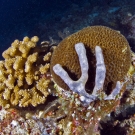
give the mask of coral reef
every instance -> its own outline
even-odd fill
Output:
[[[69,87],[72,91],[79,94],[80,95],[80,99],[83,103],[88,105],[92,102],[97,99],[99,92],[103,90],[103,88],[106,72],[106,68],[104,62],[102,51],[100,47],[98,46],[97,45],[95,49],[96,57],[96,62],[97,60],[96,67],[96,71],[95,86],[92,95],[89,95],[85,90],[85,86],[88,79],[88,63],[86,55],[85,47],[84,47],[83,43],[78,43],[75,45],[75,49],[78,55],[81,69],[81,76],[77,81],[73,81],[69,76],[66,71],[62,68],[60,64],[56,64],[53,68],[54,72],[63,79],[63,80]],[[115,88],[109,96],[102,95],[104,100],[111,100],[116,98],[117,94],[119,94],[122,87],[125,82],[121,83],[118,80]],[[101,93],[100,94],[101,96]]]
[[[92,94],[90,96],[85,90],[85,85],[87,81],[88,77],[88,63],[86,55],[85,47],[82,43],[78,43],[75,45],[75,49],[79,58],[79,59],[81,70],[82,75],[81,76],[77,81],[73,81],[69,76],[66,71],[62,68],[60,64],[56,64],[53,68],[54,72],[63,79],[63,80],[69,87],[72,92],[66,94],[67,99],[69,99],[69,101],[66,105],[62,105],[65,114],[66,114],[66,110],[68,110],[65,124],[66,128],[67,128],[71,129],[71,133],[81,134],[81,132],[89,133],[93,134],[97,130],[98,124],[98,122],[102,119],[108,114],[115,108],[119,105],[120,100],[123,94],[127,81],[126,79],[125,82],[121,82],[117,81],[116,87],[113,90],[110,95],[107,96],[103,91],[103,86],[105,79],[106,72],[106,68],[104,62],[102,51],[100,47],[96,45],[95,51],[97,64],[96,62],[96,71],[95,86]],[[89,131],[85,131],[86,129],[88,127]],[[76,95],[76,96],[72,93],[73,91]],[[76,128],[73,130],[71,127]],[[70,107],[66,106],[70,104]],[[70,127],[68,127],[68,126],[70,122]],[[75,123],[73,122],[76,121]],[[77,123],[79,124],[74,124]]]
[[[99,130],[100,128],[100,134],[103,135],[111,134],[112,135],[116,134],[116,135],[120,134],[133,135],[135,134],[135,79],[135,74],[133,74],[131,78],[126,87],[126,89],[121,99],[120,98],[120,102],[119,106],[116,107],[115,110],[101,120],[100,123]],[[132,59],[133,63],[134,61],[134,56]]]
[[[135,13],[134,4],[135,6],[135,1],[133,0],[130,1],[126,0],[122,1],[118,0],[116,1],[112,0],[108,2],[102,0],[102,1],[99,0],[98,2],[93,0],[89,1],[80,0],[82,1],[69,1],[59,2],[59,4],[54,4],[57,2],[53,1],[52,4],[49,4],[44,1],[37,3],[42,6],[36,7],[37,6],[34,2],[33,6],[29,1],[27,8],[23,2],[22,7],[21,9],[20,7],[19,13],[23,15],[19,15],[24,17],[20,18],[15,18],[16,22],[18,22],[18,26],[14,27],[15,22],[11,19],[12,17],[6,18],[11,21],[7,21],[4,25],[2,21],[1,24],[1,29],[2,33],[6,33],[1,36],[0,41],[3,46],[0,50],[0,54],[5,50],[12,40],[16,38],[16,37],[20,39],[25,35],[29,35],[38,34],[41,40],[49,40],[48,36],[52,36],[53,39],[61,40],[60,39],[57,34],[60,30],[61,32],[68,27],[68,31],[69,30],[71,34],[85,27],[95,25],[104,25],[120,31],[123,32],[124,27],[121,26],[120,23],[123,19],[125,15],[129,12],[133,15]],[[17,6],[13,8],[11,5],[10,9],[18,10]],[[29,13],[29,8],[33,7],[34,11],[30,12]],[[46,15],[46,6],[48,7],[50,12],[49,11]],[[24,11],[28,12],[28,16],[24,16]],[[29,23],[24,23],[29,19]],[[3,11],[6,10],[3,6]],[[124,33],[127,33],[126,29]],[[12,14],[13,16],[16,14]],[[33,16],[34,13],[34,18]],[[9,31],[11,32],[6,32]]]
[[[43,134],[48,135],[44,126],[44,123],[40,121],[32,119],[27,119],[21,116],[21,113],[17,110],[13,108],[7,109],[6,111],[3,107],[0,111],[0,134],[2,135],[6,135],[10,134],[11,135],[27,135],[25,134],[34,135],[36,134],[37,135]]]
[[[135,134],[135,79],[135,74],[133,74],[132,78],[131,78],[121,99],[120,102],[119,106],[116,107],[115,110],[108,115],[103,119],[100,122],[99,131],[100,129],[100,134],[103,135],[111,134],[112,135],[116,134],[116,135],[120,134],[133,135]],[[133,63],[134,61],[134,56],[133,58]]]
[[[130,13],[128,13],[126,17],[122,20],[122,24],[126,26],[124,27],[127,27],[129,31],[127,38],[129,38],[135,40],[135,15],[133,15]]]
[[[50,70],[51,68],[51,73],[55,82],[61,87],[65,89],[69,89],[69,88],[59,76],[55,74],[53,70],[53,66],[57,64],[60,64],[73,80],[75,80],[75,81],[79,79],[81,75],[81,71],[78,58],[76,53],[74,47],[75,44],[81,42],[85,45],[86,50],[86,54],[88,59],[89,68],[88,73],[88,80],[86,84],[86,89],[88,93],[92,93],[92,91],[90,91],[94,88],[96,67],[96,63],[94,50],[97,45],[101,47],[103,52],[105,64],[106,66],[106,76],[104,85],[106,93],[109,94],[115,86],[117,81],[120,80],[124,79],[124,78],[128,71],[131,63],[131,54],[129,45],[126,39],[119,32],[104,26],[90,26],[92,27],[87,27],[73,34],[66,38],[61,42],[60,42],[58,46],[55,50],[52,56]]]
[[[22,107],[25,107],[29,105],[36,106],[39,104],[44,103],[48,95],[49,95],[48,88],[49,85],[51,80],[50,79],[50,78],[46,76],[49,75],[49,63],[51,55],[51,53],[46,49],[45,45],[43,46],[36,46],[38,41],[39,40],[37,36],[35,36],[31,38],[31,39],[27,37],[24,37],[23,41],[15,40],[7,50],[3,52],[3,56],[5,60],[1,61],[0,62],[0,105],[2,106],[9,107],[10,105]]]
[[[114,70],[117,70],[117,63],[120,59],[114,55],[120,56],[122,49],[118,54],[113,52],[114,48],[106,49],[98,41],[97,37],[103,38],[102,34],[99,36],[93,34],[89,39],[90,41],[94,36],[96,39],[96,45],[90,50],[86,43],[85,46],[87,57],[91,58],[89,65],[89,70],[93,74],[89,74],[90,83],[81,83],[86,77],[86,73],[84,79],[80,79],[82,75],[81,72],[81,62],[75,50],[75,44],[80,42],[85,43],[85,40],[73,43],[71,39],[69,45],[73,45],[75,56],[71,57],[72,55],[68,50],[66,54],[64,51],[59,52],[63,59],[68,58],[62,62],[64,63],[67,59],[70,63],[75,59],[80,67],[76,71],[80,73],[77,77],[71,70],[71,75],[66,66],[58,62],[53,65],[58,64],[62,65],[63,70],[67,72],[72,83],[78,82],[78,89],[66,90],[61,88],[55,83],[55,91],[52,83],[50,89],[50,82],[48,87],[44,86],[45,91],[40,92],[41,86],[46,78],[49,82],[53,78],[48,70],[51,55],[50,48],[43,52],[44,47],[34,46],[36,47],[30,49],[28,55],[22,57],[26,59],[31,55],[38,53],[33,56],[38,59],[32,64],[32,70],[37,71],[33,81],[29,79],[31,75],[26,75],[25,66],[19,65],[19,67],[12,66],[12,61],[10,61],[12,69],[7,70],[8,64],[2,64],[7,62],[7,58],[2,62],[0,64],[4,66],[4,70],[0,70],[0,76],[4,75],[5,79],[0,81],[1,104],[5,107],[14,107],[17,109],[6,109],[0,110],[0,134],[28,134],[33,135],[37,134],[52,135],[90,135],[94,130],[93,134],[108,135],[135,135],[135,69],[134,71],[135,64],[135,55],[133,54],[132,66],[130,66],[129,73],[131,77],[129,82],[125,83],[120,92],[120,94],[116,85],[118,80],[120,87],[124,80],[121,76],[119,80],[116,74],[110,73],[110,80],[115,77],[114,83],[110,82],[109,85],[105,84],[103,86],[102,91],[94,91],[96,85],[97,87],[96,79],[96,75],[99,77],[96,71],[98,66],[96,64],[98,60],[96,57],[96,52],[95,47],[100,45],[105,61],[108,56],[113,58],[109,62],[105,62],[102,66],[105,64],[106,71],[105,78],[111,68],[115,66]],[[37,3],[34,1],[27,1],[27,7],[25,1],[14,4],[12,0],[10,5],[8,2],[8,11],[5,0],[2,2],[1,27],[0,44],[1,42],[0,55],[6,49],[13,39],[17,38],[20,39],[25,35],[31,35],[38,34],[41,40],[50,40],[51,44],[57,44],[61,39],[70,38],[69,34],[76,32],[87,26],[100,25],[104,25],[119,31],[126,37],[132,50],[135,51],[135,7],[134,9],[135,0],[116,0],[101,0],[79,1],[75,0],[71,1],[59,1],[61,0],[46,3],[46,1],[42,0]],[[50,95],[45,98],[45,104],[40,105],[33,107],[31,101],[35,99],[30,91],[34,86],[37,92],[40,96],[45,94],[46,90]],[[15,97],[18,101],[18,91],[25,92],[32,97],[23,97],[24,94],[19,93],[19,102],[15,106]],[[20,77],[22,74],[24,75],[23,84],[15,89],[11,87],[17,84],[21,85]],[[23,66],[23,73],[18,73],[13,81],[14,74],[22,66]],[[119,69],[120,73],[129,62],[128,58],[123,65]],[[23,54],[19,51],[18,58],[12,57],[16,59],[16,63],[19,63],[20,57]],[[26,65],[26,71],[29,71],[29,64],[25,60]],[[42,42],[42,46],[48,46],[49,42]],[[79,92],[79,86],[83,84],[83,91]],[[20,115],[25,109],[26,117]],[[104,100],[108,96],[115,99],[109,100]],[[102,81],[106,83],[109,80],[104,80],[102,75]],[[20,104],[21,99],[25,99],[24,103]],[[107,53],[109,49],[111,52],[105,56],[105,52]],[[65,87],[69,88],[67,84],[63,81]],[[67,43],[62,47],[66,50]],[[111,44],[114,40],[107,41]],[[7,88],[11,88],[11,94]],[[17,106],[29,106],[25,108]],[[83,39],[87,36],[81,35]],[[30,109],[34,111],[31,115]],[[10,16],[6,13],[10,12]],[[119,39],[119,35],[115,37]],[[73,67],[76,65],[72,65],[69,67]],[[122,61],[125,56],[122,56]],[[118,46],[115,47],[119,50],[119,49]],[[109,68],[107,67],[110,62]],[[58,78],[65,81],[60,77]]]
[[[1,134],[27,134],[34,135],[32,134],[59,135],[82,135],[104,134],[106,128],[108,123],[109,129],[107,131],[114,133],[116,126],[120,129],[118,133],[128,133],[130,134],[134,133],[134,110],[132,114],[128,112],[135,102],[134,84],[135,80],[134,70],[135,66],[135,54],[131,51],[127,41],[119,32],[104,26],[94,26],[88,27],[80,31],[65,38],[57,47],[51,47],[58,44],[50,37],[51,42],[43,41],[41,45],[37,45],[38,39],[36,36],[30,39],[26,36],[23,41],[15,40],[12,44],[3,54],[4,60],[0,62],[0,130]],[[57,83],[57,79],[61,81],[63,85]],[[121,122],[121,115],[125,116]],[[51,72],[49,71],[50,67],[50,60],[51,62]],[[7,107],[11,107],[8,110]],[[27,107],[25,109],[21,107]],[[53,82],[54,78],[55,85]]]
[[[130,135],[134,135],[135,133],[135,111],[134,107],[135,107],[133,104],[132,106],[128,106],[128,107],[123,109],[123,108],[120,107],[117,111],[117,109],[109,115],[105,117],[105,118],[100,121],[100,125],[99,130],[100,128],[100,134],[103,135],[108,135],[106,134],[115,135],[121,134]]]

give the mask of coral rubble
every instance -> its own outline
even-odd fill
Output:
[[[16,109],[12,108],[5,110],[3,107],[0,111],[0,134],[3,135],[27,135],[25,134],[30,135],[38,134],[37,135],[43,134],[48,135],[44,126],[44,123],[40,121],[37,121],[33,119],[27,119],[20,115],[22,114]]]
[[[3,56],[5,60],[1,61],[0,62],[0,105],[3,106],[8,107],[11,105],[15,106],[24,107],[29,106],[27,105],[37,106],[37,105],[45,102],[47,96],[49,95],[48,88],[50,82],[50,78],[47,77],[47,74],[49,74],[49,62],[51,54],[46,51],[43,55],[43,52],[41,51],[45,51],[45,47],[37,46],[38,39],[39,40],[37,36],[35,36],[31,38],[31,39],[27,37],[24,37],[23,41],[15,40],[7,50],[3,52]]]

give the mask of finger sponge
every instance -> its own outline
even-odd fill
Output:
[[[129,45],[125,37],[117,31],[107,27],[103,26],[90,26],[92,27],[87,27],[71,35],[66,38],[61,42],[60,42],[58,46],[53,53],[51,60],[51,67],[50,67],[53,78],[56,83],[62,88],[67,90],[70,88],[65,83],[59,76],[54,73],[53,68],[56,64],[60,64],[70,77],[72,79],[76,81],[77,80],[81,77],[81,70],[78,57],[76,52],[75,49],[75,44],[79,43],[79,42],[83,43],[86,49],[86,53],[88,61],[89,66],[88,75],[88,80],[86,84],[86,88],[87,92],[91,93],[94,87],[95,83],[96,68],[95,49],[96,46],[100,46],[102,48],[106,69],[106,76],[104,85],[105,89],[109,89],[108,95],[110,93],[112,89],[116,86],[116,82],[122,80],[123,80],[129,69],[131,62],[131,53]]]

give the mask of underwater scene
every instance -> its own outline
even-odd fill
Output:
[[[59,0],[5,0],[1,0],[0,5],[0,135],[135,135],[135,0]]]

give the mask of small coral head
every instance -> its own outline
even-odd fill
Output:
[[[50,68],[54,81],[62,88],[66,90],[70,89],[66,83],[53,71],[53,67],[57,64],[60,64],[62,67],[68,74],[71,79],[75,81],[79,79],[81,76],[81,65],[80,65],[77,53],[75,50],[75,44],[79,43],[83,43],[85,47],[86,51],[86,55],[88,60],[89,69],[88,70],[88,79],[86,85],[86,90],[88,93],[92,93],[95,85],[96,71],[96,66],[95,47],[98,46],[103,49],[102,50],[104,58],[104,62],[106,67],[106,73],[104,85],[105,90],[107,94],[110,94],[111,92],[114,88],[115,87],[118,80],[120,81],[124,79],[129,69],[131,62],[131,54],[129,45],[127,41],[124,36],[117,31],[107,27],[103,26],[90,26],[92,27],[87,27],[71,35],[66,38],[61,42],[59,44],[55,50],[52,55]],[[98,48],[97,51],[99,50]]]

